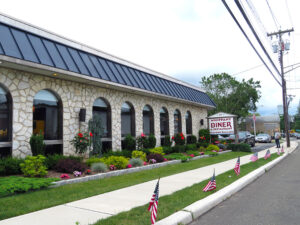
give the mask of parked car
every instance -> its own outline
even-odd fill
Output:
[[[242,131],[238,132],[238,142],[241,143],[246,143],[250,145],[252,147],[256,146],[255,145],[255,141],[254,134],[253,136],[250,132],[246,131]],[[235,135],[231,134],[233,135],[229,135],[226,139],[226,140],[230,140],[234,141],[235,139]]]
[[[261,133],[259,134],[255,137],[255,141],[258,142],[272,143],[271,142],[272,140],[270,135],[265,133]]]
[[[295,138],[300,139],[300,134],[298,133],[294,133],[294,137],[297,137]]]

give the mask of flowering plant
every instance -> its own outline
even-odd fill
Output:
[[[193,154],[188,155],[191,157],[192,157],[196,156]]]
[[[89,169],[87,169],[86,174],[91,174],[91,170]]]
[[[61,174],[60,178],[65,179],[69,179],[71,177],[67,174]]]
[[[86,152],[88,148],[91,144],[90,136],[91,137],[94,135],[90,132],[85,132],[83,133],[79,132],[71,141],[71,142],[75,148],[76,152],[77,153],[82,154]]]
[[[154,164],[156,163],[156,160],[154,159],[150,159],[149,161],[150,165],[151,163]]]
[[[82,173],[79,171],[74,171],[73,173],[75,177],[77,177],[81,176]]]
[[[132,168],[132,166],[133,165],[129,164],[128,163],[127,168]]]
[[[175,135],[174,138],[172,136],[172,140],[174,140],[176,145],[184,145],[185,143],[185,135],[184,137],[183,133],[179,133]]]
[[[145,166],[149,164],[147,162],[143,162],[144,167]]]
[[[200,155],[204,155],[204,152],[200,152]]]
[[[166,158],[164,158],[164,161],[168,161],[168,159]]]
[[[116,170],[116,167],[114,165],[110,165],[109,168],[109,170]]]

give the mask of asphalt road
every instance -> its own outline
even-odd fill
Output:
[[[196,220],[191,225],[300,225],[300,146],[296,150],[265,174],[236,194],[223,202]]]

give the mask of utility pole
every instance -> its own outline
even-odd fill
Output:
[[[274,36],[278,37],[279,56],[279,61],[281,70],[282,86],[283,107],[284,111],[284,118],[285,130],[287,145],[287,147],[290,147],[290,139],[288,127],[288,113],[287,102],[286,85],[286,81],[284,76],[283,61],[283,52],[285,49],[284,43],[282,40],[282,35],[285,33],[289,33],[294,31],[293,27],[292,29],[281,31],[280,29],[278,32],[268,33],[267,36]]]

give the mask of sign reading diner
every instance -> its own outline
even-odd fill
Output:
[[[216,135],[217,134],[234,134],[234,121],[233,117],[227,117],[229,118],[224,117],[222,118],[210,118],[209,121],[209,126],[210,134]]]

